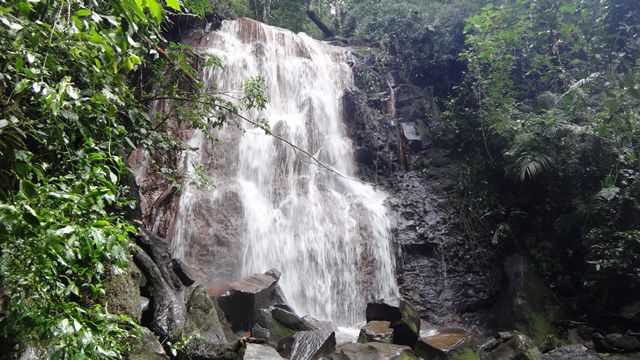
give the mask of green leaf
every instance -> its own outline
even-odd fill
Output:
[[[162,19],[163,15],[163,9],[161,5],[155,0],[145,0],[145,4],[154,18],[156,22],[156,23],[160,23]]]
[[[58,229],[54,232],[54,235],[57,236],[66,235],[71,233],[75,231],[75,227],[71,225],[69,225],[62,228]]]
[[[35,186],[31,181],[24,179],[20,181],[19,190],[20,192],[28,198],[33,198],[37,196],[38,192]]]
[[[91,11],[86,9],[81,9],[77,11],[76,14],[79,17],[83,17],[91,15]]]
[[[179,0],[166,0],[166,5],[171,8],[178,11],[181,11],[181,1]]]
[[[17,83],[14,90],[15,94],[18,94],[25,90],[28,86],[29,88],[29,80],[25,79],[23,79]]]
[[[40,224],[40,220],[35,211],[28,205],[24,205],[24,210],[27,210],[22,213],[22,215],[24,220],[29,224],[33,226],[39,226]]]
[[[109,221],[105,220],[99,220],[95,222],[94,222],[93,226],[97,228],[101,228],[105,227],[110,226],[110,225]]]

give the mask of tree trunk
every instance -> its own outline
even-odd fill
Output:
[[[313,22],[322,32],[325,39],[327,38],[331,38],[335,36],[334,32],[326,25],[323,22],[317,15],[313,10],[312,7],[315,1],[316,0],[309,0],[308,3],[307,14],[308,16]]]

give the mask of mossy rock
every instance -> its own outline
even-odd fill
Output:
[[[162,346],[153,333],[148,329],[143,327],[141,335],[133,340],[130,352],[127,358],[129,360],[168,360],[169,358],[166,354]]]
[[[489,353],[487,357],[482,357],[488,360],[536,360],[540,359],[542,355],[540,351],[533,340],[527,336],[516,332],[513,337],[500,345]]]
[[[128,254],[128,267],[124,273],[119,274],[115,274],[110,270],[107,271],[107,277],[104,284],[104,295],[99,300],[111,314],[120,315],[129,315],[134,321],[139,322],[142,314],[141,303],[141,298],[139,285],[142,274],[133,261],[132,257]]]
[[[534,274],[530,272],[524,273],[523,292],[524,303],[516,308],[516,329],[531,337],[539,344],[547,341],[549,336],[557,336],[557,331],[551,320],[557,311],[557,307],[553,294],[543,281]]]
[[[479,353],[470,348],[464,348],[462,349],[456,350],[450,353],[449,356],[450,360],[480,360],[480,356]]]
[[[496,305],[496,317],[498,328],[516,329],[534,339],[537,344],[543,344],[548,338],[557,336],[557,331],[553,324],[552,320],[559,311],[559,306],[552,291],[547,286],[530,268],[525,258],[517,253],[506,258],[505,265],[505,271],[509,280],[507,288],[500,296]]]

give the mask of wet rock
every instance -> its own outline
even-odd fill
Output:
[[[361,330],[358,339],[358,343],[378,342],[383,343],[393,343],[393,330],[390,326],[390,321],[369,321]]]
[[[410,347],[406,346],[391,344],[371,342],[366,344],[355,343],[350,343],[342,345],[337,348],[335,353],[331,354],[327,359],[334,360],[415,360],[419,359],[418,358]]]
[[[182,284],[186,286],[192,286],[195,282],[194,276],[191,273],[190,269],[179,259],[173,258],[172,261],[172,266],[173,270],[176,274],[182,283]]]
[[[312,330],[331,330],[333,329],[333,325],[331,321],[322,320],[318,320],[310,316],[306,315],[306,316],[302,317],[302,321]]]
[[[133,250],[132,254],[135,262],[147,280],[147,285],[145,289],[149,296],[151,302],[149,310],[150,314],[148,327],[157,335],[161,337],[169,337],[172,333],[181,331],[184,327],[186,323],[186,308],[182,294],[177,292],[175,288],[164,279],[159,267],[142,249],[138,248]]]
[[[290,360],[316,360],[329,355],[335,351],[336,341],[335,332],[326,330],[319,330],[317,331],[304,331],[296,333],[293,337],[293,341],[291,349]]]
[[[482,352],[480,357],[484,360],[538,360],[542,355],[532,339],[523,334],[515,333],[512,337],[493,349],[489,353]]]
[[[169,358],[166,354],[164,349],[153,333],[147,328],[143,327],[141,337],[134,340],[128,357],[129,360],[168,360]]]
[[[254,318],[260,309],[264,309],[276,304],[282,304],[286,302],[282,291],[277,283],[280,277],[280,272],[274,269],[261,274],[253,275],[242,280],[224,284],[208,290],[208,295],[216,298],[220,307],[224,312],[234,332],[235,331],[249,331],[254,323]]]
[[[276,350],[270,347],[263,345],[250,343],[246,345],[243,360],[276,360],[283,359]]]
[[[601,360],[601,357],[596,353],[582,345],[577,344],[575,345],[571,345],[558,348],[547,353],[541,356],[540,360]]]
[[[531,337],[541,343],[550,335],[556,335],[556,330],[551,320],[558,307],[553,294],[543,281],[530,270],[526,259],[517,253],[508,256],[503,266],[508,278],[508,288],[500,295],[496,307],[496,322],[499,327],[514,328]]]
[[[255,317],[255,323],[252,328],[252,335],[255,337],[262,337],[271,345],[275,346],[284,338],[292,337],[296,332],[296,330],[288,328],[273,318],[271,313],[271,309],[260,309]]]
[[[473,338],[474,335],[462,329],[450,328],[445,328],[443,329],[439,329],[436,334],[428,337],[422,338],[421,341],[431,346],[444,352],[448,352],[465,344],[470,342]]]
[[[174,270],[173,265],[173,261],[170,248],[168,244],[165,240],[150,232],[142,228],[139,233],[138,243],[145,251],[155,264],[167,285],[174,291],[180,290],[183,286],[182,282]],[[146,273],[142,273],[146,276]]]
[[[422,338],[418,341],[414,347],[415,350],[418,355],[426,359],[449,359],[466,352],[475,353],[469,349],[464,349],[464,347],[470,344],[474,338],[472,334],[462,329],[450,328],[439,329],[436,334]]]
[[[369,168],[380,174],[389,173],[398,169],[398,145],[399,141],[397,128],[394,122],[383,115],[369,107],[367,97],[363,92],[355,89],[344,92],[343,101],[348,135],[354,141],[354,153],[356,161],[364,168]]]
[[[443,149],[431,148],[425,154],[425,165],[420,172],[411,171],[396,175],[389,180],[390,184],[387,190],[390,194],[389,207],[395,222],[393,231],[402,256],[397,269],[397,275],[400,294],[415,307],[421,317],[438,326],[450,326],[457,324],[487,328],[493,320],[489,305],[494,303],[494,299],[501,286],[502,274],[499,263],[491,260],[492,253],[483,247],[471,246],[460,212],[462,208],[457,182],[460,169],[453,155]]]
[[[413,307],[407,302],[401,299],[390,299],[388,300],[378,300],[367,304],[366,313],[366,317],[367,323],[374,320],[383,321],[390,321],[390,326],[393,330],[393,343],[401,345],[413,346],[419,338],[421,321]]]
[[[298,331],[304,331],[315,330],[307,324],[297,315],[293,312],[291,308],[288,310],[282,307],[275,306],[271,308],[271,314],[274,319],[279,322],[283,325],[291,329]]]

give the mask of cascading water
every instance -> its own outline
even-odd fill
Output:
[[[224,92],[240,89],[245,78],[261,74],[269,84],[267,109],[259,114],[246,114],[267,118],[273,132],[306,150],[344,176],[329,171],[287,144],[247,124],[226,126],[218,135],[221,144],[211,146],[200,133],[195,133],[189,143],[192,150],[185,154],[188,171],[196,164],[204,164],[218,188],[208,191],[186,184],[183,190],[172,243],[174,254],[189,263],[204,263],[195,266],[201,279],[210,284],[277,268],[283,273],[280,282],[290,304],[300,313],[349,325],[362,321],[367,299],[397,296],[390,236],[390,222],[384,204],[384,195],[368,184],[348,178],[355,175],[353,150],[342,119],[343,111],[341,101],[344,90],[353,85],[352,73],[345,61],[348,54],[344,49],[313,40],[308,36],[269,26],[247,19],[225,22],[221,29],[200,40],[200,46],[222,60],[225,69],[210,69],[205,75],[209,84]]]

